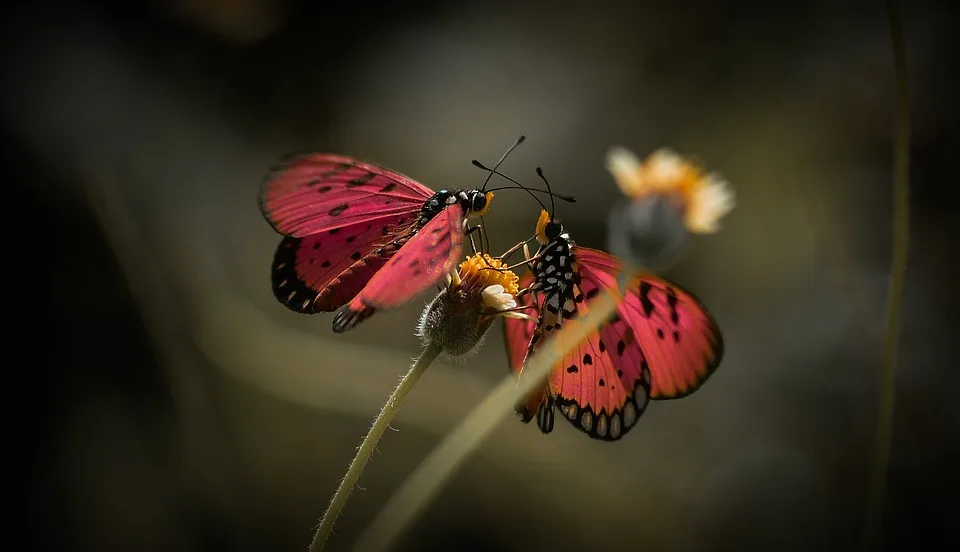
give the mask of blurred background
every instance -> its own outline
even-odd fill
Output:
[[[7,8],[0,23],[0,104],[9,290],[18,307],[10,320],[6,414],[13,543],[23,550],[303,551],[362,436],[419,347],[412,328],[424,301],[375,317],[347,335],[332,335],[329,316],[301,316],[284,309],[270,294],[269,268],[279,238],[260,216],[256,200],[264,172],[284,153],[317,149],[359,156],[407,174],[432,188],[476,186],[484,176],[469,160],[493,163],[521,132],[528,138],[501,170],[531,184],[541,164],[556,190],[581,197],[576,205],[559,205],[559,215],[580,244],[603,248],[605,215],[619,194],[602,163],[606,149],[621,144],[643,155],[663,145],[691,155],[731,180],[739,201],[720,234],[698,239],[688,257],[664,275],[697,293],[723,328],[727,350],[722,366],[700,391],[685,400],[653,404],[639,425],[619,443],[594,442],[564,423],[548,436],[515,420],[504,422],[398,545],[401,550],[847,550],[858,543],[874,434],[889,259],[894,74],[883,2],[648,1],[644,2],[425,2],[414,5],[263,0],[41,1]],[[957,139],[956,3],[904,2],[913,114],[912,248],[904,303],[893,449],[883,531],[885,551],[930,539],[938,550],[958,544],[949,499],[957,499],[958,375],[948,348],[957,328],[950,270],[959,250],[947,187],[956,180]],[[346,550],[403,478],[508,370],[498,326],[478,355],[465,364],[435,364],[409,397],[338,523],[328,550]],[[521,193],[501,192],[487,218],[496,252],[531,234],[538,207]]]

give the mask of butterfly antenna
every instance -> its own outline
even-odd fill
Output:
[[[554,194],[550,190],[550,186],[547,180],[544,175],[541,167],[537,167],[536,170],[537,174],[544,183],[546,185],[548,193],[550,193],[551,201],[551,207],[550,216],[551,220],[554,218],[555,212]]]
[[[576,197],[555,193],[550,190],[543,190],[536,188],[527,187],[511,177],[486,166],[476,159],[470,162],[475,166],[483,170],[487,171],[513,183],[518,187],[525,190],[529,193],[535,192],[547,194],[562,201],[572,203],[576,203]],[[492,188],[487,191],[497,191],[507,189],[512,189],[514,187],[506,186],[502,187]]]
[[[491,171],[484,183],[480,191],[485,191],[487,185],[496,170],[513,150],[521,144],[525,139],[525,135],[520,135],[518,139],[513,143],[501,157],[494,167]]]
[[[536,188],[526,188],[528,191],[547,194],[560,200],[571,203],[575,203],[578,199],[574,196],[564,195],[550,192]],[[492,188],[486,191],[497,191],[507,189],[515,189],[511,186]],[[500,172],[495,172],[495,174],[511,181],[516,182],[516,181]],[[490,170],[487,167],[482,167],[486,170]]]
[[[498,172],[485,166],[477,160],[472,160],[473,165],[486,171],[490,171],[490,175],[496,174],[514,183],[521,189],[525,191],[539,203],[543,209],[546,210],[545,205],[533,193],[534,190],[529,189],[514,179],[508,176]],[[513,187],[507,187],[505,188],[495,188],[490,190],[493,191],[503,189],[513,189]],[[539,192],[543,190],[535,190]]]

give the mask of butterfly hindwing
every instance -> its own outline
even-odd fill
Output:
[[[611,351],[601,333],[594,333],[578,344],[559,343],[563,348],[570,351],[553,369],[549,384],[549,394],[560,415],[593,438],[610,441],[622,438],[637,422],[647,406],[649,396],[650,374],[643,365],[639,366],[636,375],[618,370],[614,363]],[[575,276],[571,291],[561,303],[557,313],[552,313],[549,308],[541,311],[544,335],[540,341],[550,340],[563,326],[580,323],[579,319],[586,314],[590,303],[586,298],[589,290],[582,287]]]
[[[651,398],[659,400],[679,398],[690,394],[700,387],[718,366],[723,356],[723,341],[719,328],[711,315],[693,294],[676,285],[651,275],[642,275],[632,279],[624,299],[619,306],[617,315],[601,329],[600,334],[613,354],[613,363],[624,372],[637,371],[639,366],[649,366],[651,382]],[[574,251],[580,265],[580,277],[586,292],[603,287],[615,289],[620,263],[615,257],[600,251],[576,246]]]
[[[451,271],[461,254],[465,222],[463,209],[455,204],[444,209],[407,241],[371,279],[359,294],[335,318],[333,323],[334,331],[339,333],[350,329],[379,309],[395,308],[408,302],[441,280]]]
[[[371,222],[356,224],[316,233],[300,238],[285,237],[277,248],[272,268],[273,291],[278,300],[294,311],[308,314],[335,311],[359,293],[376,271],[380,269],[408,236],[412,227],[412,217],[392,216],[383,218],[377,226]]]
[[[373,224],[381,232],[387,218],[396,217],[414,219],[426,200],[434,194],[432,190],[399,173],[346,156],[321,153],[293,157],[272,171],[268,176],[260,196],[260,207],[264,216],[277,232],[290,237],[301,237],[348,226]]]

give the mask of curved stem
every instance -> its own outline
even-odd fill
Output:
[[[895,0],[886,0],[891,33],[896,83],[896,127],[894,157],[892,251],[890,285],[887,298],[882,374],[874,456],[875,460],[866,508],[863,545],[866,550],[873,549],[872,545],[880,536],[883,507],[885,500],[888,466],[892,439],[899,320],[901,301],[907,263],[909,235],[909,141],[910,127],[906,53],[902,22]]]
[[[441,351],[439,345],[431,342],[422,352],[387,400],[360,446],[356,454],[322,518],[309,548],[309,552],[318,552],[322,550],[335,522],[343,509],[365,466],[382,435],[399,409],[408,393],[414,386],[429,365],[437,358]]]
[[[442,486],[454,472],[503,419],[513,414],[513,405],[546,382],[553,366],[591,334],[613,314],[620,299],[606,290],[592,302],[587,315],[582,318],[566,321],[559,332],[543,346],[524,369],[520,378],[509,375],[442,441],[405,481],[387,503],[355,545],[354,552],[382,551],[390,547],[407,527],[439,492]],[[629,274],[634,271],[628,267],[624,272]]]

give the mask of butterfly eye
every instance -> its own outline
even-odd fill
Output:
[[[546,236],[549,240],[553,240],[559,237],[562,232],[562,227],[560,223],[556,221],[551,221],[546,224],[544,231]]]
[[[484,210],[487,204],[487,199],[485,195],[481,193],[478,193],[474,195],[472,202],[472,210],[478,212]]]

